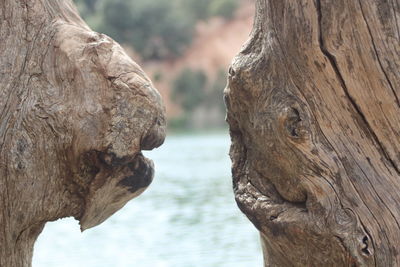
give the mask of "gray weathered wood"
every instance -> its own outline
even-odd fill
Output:
[[[130,59],[119,45],[108,37],[94,32],[82,21],[70,0],[0,0],[0,219],[0,267],[30,266],[34,242],[46,222],[69,216],[77,218],[83,230],[101,223],[147,187],[153,178],[153,163],[142,156],[141,151],[159,146],[164,141],[165,129],[164,109],[160,96],[139,66]]]
[[[255,23],[250,39],[233,61],[225,94],[232,143],[231,152],[235,196],[239,206],[261,233],[266,266],[400,266],[400,102],[400,2],[396,0],[298,0],[258,0]]]

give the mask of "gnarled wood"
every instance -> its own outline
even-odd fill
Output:
[[[70,0],[1,0],[0,5],[0,203],[0,265],[9,267],[30,266],[33,244],[46,222],[73,215],[79,221],[83,230],[98,225],[119,209],[128,201],[142,192],[150,183],[153,177],[153,163],[142,156],[141,151],[159,146],[164,141],[165,131],[164,108],[158,93],[142,70],[126,55],[121,47],[107,36],[93,32],[80,18]]]
[[[336,1],[320,0],[258,0],[256,18],[251,38],[233,62],[230,70],[229,84],[225,91],[225,99],[228,111],[227,119],[232,139],[231,153],[235,196],[239,206],[261,233],[266,266],[400,266],[400,252],[398,246],[400,242],[400,82],[400,2],[396,0],[340,0]]]

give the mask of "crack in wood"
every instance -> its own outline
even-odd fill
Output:
[[[371,29],[365,15],[361,1],[362,0],[358,0],[358,1],[363,19],[366,25],[371,41],[372,46],[374,50],[375,56],[376,54],[377,61],[381,69],[396,100],[397,105],[400,107],[400,101],[395,89],[381,61],[375,42]]]
[[[322,29],[322,19],[321,0],[316,0],[316,7],[318,15],[319,40],[320,49],[326,57],[330,63],[343,90],[346,96],[353,107],[364,123],[368,131],[373,138],[376,144],[378,149],[387,161],[396,172],[396,173],[400,175],[400,170],[395,163],[390,157],[384,146],[379,139],[376,134],[373,130],[365,116],[358,105],[354,99],[350,94],[343,77],[339,69],[335,56],[330,53],[325,46],[323,38]]]

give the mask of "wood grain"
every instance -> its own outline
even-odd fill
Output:
[[[266,266],[400,266],[398,244],[400,240],[400,119],[399,114],[400,72],[400,40],[399,31],[400,1],[358,0],[343,1],[312,0],[258,0],[256,17],[251,37],[233,62],[229,72],[229,84],[225,91],[225,100],[228,112],[227,116],[232,140],[231,153],[235,196],[239,206],[261,233]]]
[[[165,110],[159,94],[141,68],[129,58],[118,44],[105,35],[94,32],[83,22],[70,0],[0,0],[0,189],[0,266],[9,267],[30,266],[34,242],[47,221],[72,216],[79,220],[82,230],[98,225],[143,191],[153,180],[153,163],[142,156],[141,150],[149,150],[162,144],[165,136]]]

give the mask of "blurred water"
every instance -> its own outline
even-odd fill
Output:
[[[230,162],[228,155],[229,145],[229,137],[224,134],[209,134],[207,135],[189,135],[168,137],[165,144],[160,149],[144,154],[154,160],[156,168],[156,177],[149,189],[139,197],[131,201],[120,211],[100,226],[80,234],[78,223],[72,219],[66,219],[47,224],[34,247],[33,267],[176,267],[262,267],[262,255],[256,230],[240,212],[235,204],[231,187]]]

